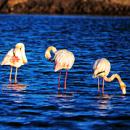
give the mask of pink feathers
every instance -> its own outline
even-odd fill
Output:
[[[55,69],[54,70],[55,72],[62,69],[67,69],[67,70],[72,68],[73,65],[75,60],[73,53],[67,50],[63,49],[64,50],[60,50],[55,53]]]

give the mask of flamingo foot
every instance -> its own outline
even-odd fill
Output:
[[[9,82],[12,83],[12,81],[13,80],[9,79]]]
[[[17,80],[16,79],[14,83],[17,84]]]

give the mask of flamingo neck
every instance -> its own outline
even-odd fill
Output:
[[[55,54],[57,50],[54,46],[49,46],[51,47],[48,47],[45,53],[45,58],[51,61],[55,59],[53,58],[55,57],[51,58],[51,51]]]
[[[15,57],[16,52],[17,52],[21,53],[21,57],[23,64],[26,64],[27,62],[27,58],[25,52],[25,47],[23,46],[20,48],[18,48],[16,47],[13,52],[13,53]]]
[[[107,76],[104,76],[103,79],[108,82],[111,82],[115,79],[119,80],[118,81],[123,94],[126,94],[126,86],[124,82],[122,80],[119,74],[113,74],[112,76],[108,78]]]
[[[105,81],[110,82],[111,82],[115,79],[117,79],[119,83],[122,82],[121,78],[118,74],[114,74],[110,77],[105,76],[103,77]]]
[[[25,52],[25,48],[22,48],[21,50],[23,62],[24,64],[28,62],[27,59]]]

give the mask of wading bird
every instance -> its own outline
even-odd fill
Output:
[[[110,71],[111,67],[110,63],[106,58],[102,58],[97,60],[96,61],[93,66],[94,73],[93,76],[94,78],[98,78],[98,93],[100,90],[100,83],[99,79],[100,77],[103,78],[102,89],[102,93],[104,93],[104,80],[108,82],[110,82],[114,80],[116,78],[118,81],[123,94],[126,94],[126,86],[124,82],[122,80],[120,76],[121,75],[115,74],[114,74],[110,77],[109,78],[107,77]]]
[[[4,58],[1,64],[2,65],[10,65],[11,69],[10,67],[10,72],[9,81],[12,82],[12,71],[13,67],[16,67],[15,78],[15,83],[17,83],[17,72],[19,67],[27,63],[27,60],[25,52],[25,47],[23,43],[17,43],[15,46],[15,48],[13,48],[10,50],[8,52]]]
[[[69,51],[65,49],[59,50],[57,52],[57,49],[55,47],[51,46],[49,47],[48,47],[45,53],[45,58],[49,60],[50,61],[54,61],[55,67],[54,65],[54,70],[55,72],[60,71],[59,73],[58,84],[58,90],[60,87],[60,83],[61,69],[66,69],[66,74],[64,84],[64,89],[66,89],[66,83],[68,72],[68,70],[72,68],[73,64],[74,64],[75,58],[72,52]],[[50,54],[51,50],[54,54],[54,58],[51,57],[51,52]]]

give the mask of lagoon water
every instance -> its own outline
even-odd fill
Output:
[[[23,130],[99,130],[103,129],[108,130],[130,130],[130,17],[121,17],[73,16],[53,16],[31,15],[0,15],[0,62],[8,50],[15,46],[16,42],[23,42],[26,47],[26,54],[28,59],[28,63],[20,68],[18,72],[18,84],[9,84],[8,80],[10,67],[8,66],[1,66],[0,69],[0,130],[4,130],[9,129],[14,130],[18,129]],[[51,45],[55,46],[58,49],[67,49],[73,52],[76,58],[75,64],[69,72],[67,83],[67,91],[65,92],[63,88],[65,72],[63,69],[61,81],[61,87],[60,91],[57,90],[58,84],[58,71],[56,74],[53,69],[54,68],[53,63],[48,62],[44,57],[44,53],[46,48]],[[127,87],[127,95],[122,95],[117,81],[110,83],[105,83],[105,92],[104,96],[97,93],[97,79],[92,79],[92,67],[95,60],[102,57],[106,57],[111,63],[111,71],[109,76],[114,73],[120,74]]]

